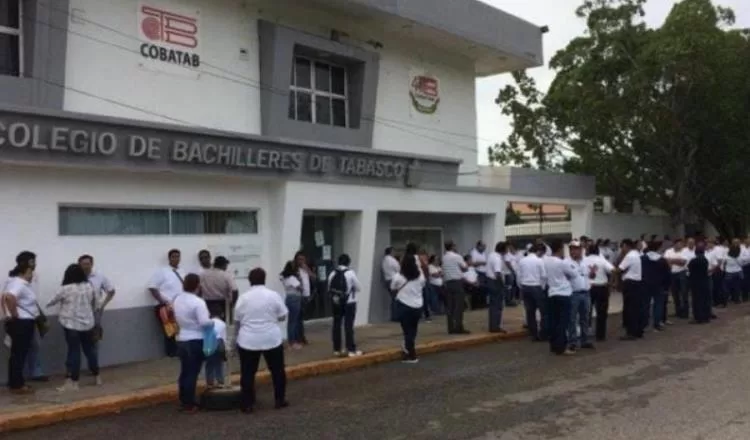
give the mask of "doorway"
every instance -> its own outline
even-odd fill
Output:
[[[316,275],[316,280],[311,283],[311,291],[312,299],[303,312],[304,320],[312,320],[332,317],[332,307],[327,294],[327,280],[330,273],[334,270],[337,256],[341,251],[343,214],[336,212],[323,212],[305,211],[303,215],[300,250],[306,255],[308,263]]]
[[[407,244],[410,242],[416,243],[420,250],[424,250],[429,255],[442,255],[444,243],[443,229],[439,227],[395,227],[390,229],[390,242],[395,255],[403,255]]]

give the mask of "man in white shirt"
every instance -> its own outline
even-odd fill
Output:
[[[205,271],[212,269],[212,257],[210,251],[203,249],[198,252],[199,267],[195,269],[197,274],[200,276]]]
[[[570,258],[566,260],[573,268],[577,275],[570,280],[572,289],[571,302],[571,318],[569,328],[569,335],[568,348],[574,351],[579,348],[588,349],[593,349],[594,345],[588,341],[588,334],[591,305],[589,275],[590,277],[590,269],[585,266],[583,260],[583,250],[581,242],[576,241],[572,241],[569,245]]]
[[[546,317],[547,319],[546,304],[546,299],[544,291],[544,286],[546,282],[546,269],[543,261],[540,255],[544,255],[545,249],[542,245],[535,245],[528,254],[519,261],[518,266],[518,283],[521,290],[521,294],[524,304],[526,324],[530,335],[533,341],[540,341],[545,340],[548,335]],[[537,319],[537,310],[541,316],[539,322]]]
[[[48,382],[49,378],[44,372],[42,367],[40,354],[41,338],[36,330],[35,332],[26,358],[26,362],[24,368],[24,375],[28,380],[38,382]],[[30,284],[33,291],[39,294],[39,280],[36,271],[36,254],[30,251],[22,251],[16,257],[16,266],[27,264],[34,270],[34,274]]]
[[[628,239],[624,239],[621,243],[622,252],[624,256],[618,267],[619,271],[622,272],[623,312],[623,316],[626,334],[621,340],[635,340],[643,337],[645,328],[644,317],[644,313],[646,309],[645,302],[645,295],[642,286],[642,265],[640,252],[636,248],[632,240]]]
[[[83,255],[78,258],[78,263],[81,267],[88,278],[89,283],[94,287],[95,294],[99,297],[98,303],[99,307],[95,310],[94,317],[96,325],[93,331],[98,332],[94,346],[94,350],[98,350],[98,340],[103,336],[101,322],[104,309],[112,300],[115,294],[115,289],[107,277],[100,273],[93,271],[94,260],[91,255]]]
[[[576,353],[568,348],[568,330],[571,319],[571,298],[573,291],[571,281],[580,275],[574,265],[564,259],[564,246],[561,240],[553,240],[550,245],[551,256],[545,259],[546,278],[548,287],[549,327],[549,334],[550,350],[557,355],[570,355]]]
[[[168,253],[168,266],[161,268],[155,272],[148,285],[148,289],[150,293],[157,302],[155,313],[161,328],[163,324],[162,317],[166,314],[162,312],[163,307],[171,311],[172,303],[175,297],[183,292],[183,283],[186,275],[180,267],[181,253],[178,249],[171,249]],[[168,336],[165,332],[164,339],[165,354],[169,357],[177,357],[177,346],[175,342],[174,336]]]
[[[298,268],[298,274],[302,287],[302,303],[298,321],[298,335],[300,340],[303,345],[307,345],[308,342],[305,335],[304,316],[307,305],[310,302],[312,294],[312,285],[318,279],[315,273],[310,267],[307,261],[307,257],[303,251],[298,251],[294,257],[295,266]]]
[[[588,253],[583,262],[585,268],[591,285],[590,294],[592,303],[591,310],[596,312],[595,335],[597,341],[602,341],[606,340],[609,302],[610,293],[609,284],[609,275],[613,272],[614,267],[604,256],[600,255],[600,248],[593,244],[589,249]]]
[[[517,282],[519,257],[514,244],[511,242],[507,242],[505,253],[502,253],[504,264],[504,280],[506,292],[505,301],[505,305],[508,307],[516,307],[520,298],[520,289]]]
[[[675,307],[675,316],[682,319],[687,319],[689,315],[688,280],[687,268],[690,258],[690,250],[684,247],[684,242],[681,238],[677,238],[672,248],[665,251],[664,256],[671,269],[671,291],[673,300]]]
[[[494,251],[489,254],[487,261],[486,275],[488,280],[488,284],[487,288],[489,297],[488,306],[488,322],[489,332],[494,333],[507,333],[502,327],[502,317],[504,306],[504,298],[506,291],[503,280],[504,276],[504,263],[502,254],[507,250],[504,242],[498,242],[495,247]]]
[[[463,319],[465,304],[465,293],[463,285],[464,272],[467,272],[468,268],[462,256],[456,252],[456,245],[451,241],[445,242],[445,253],[442,259],[442,267],[446,293],[446,311],[448,334],[468,334],[469,332],[464,328]]]
[[[471,265],[475,270],[478,276],[479,284],[483,290],[487,293],[488,284],[487,277],[487,258],[486,245],[481,240],[477,242],[475,247],[470,251]]]
[[[354,271],[350,268],[351,260],[347,254],[341,254],[338,259],[338,267],[328,276],[328,289],[333,301],[333,328],[332,337],[334,356],[338,357],[346,355],[352,357],[361,356],[362,352],[357,349],[354,337],[354,324],[357,307],[357,296],[363,289]],[[343,322],[346,350],[342,352],[341,330]]]

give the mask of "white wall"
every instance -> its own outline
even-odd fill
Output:
[[[671,226],[669,217],[641,214],[608,214],[596,213],[593,216],[592,227],[592,238],[607,238],[613,240],[620,240],[626,238],[637,238],[644,233],[648,236],[655,234],[663,237],[665,234],[669,235],[673,235],[674,231]]]
[[[219,0],[211,2],[196,0],[154,0],[153,5],[176,5],[177,10],[200,11],[199,44],[202,65],[198,74],[159,73],[148,67],[139,52],[140,44],[137,14],[138,0],[71,0],[70,5],[73,17],[68,38],[65,102],[65,110],[163,122],[178,123],[255,134],[260,133],[259,64],[257,19],[261,18],[323,36],[334,27],[350,34],[347,43],[374,50],[363,42],[377,37],[382,43],[373,146],[378,149],[448,157],[464,160],[463,171],[474,171],[476,167],[476,140],[475,79],[472,61],[421,45],[413,45],[403,38],[390,36],[382,22],[364,26],[348,17],[337,16],[327,11],[309,9],[302,4],[292,9],[275,6],[273,2]],[[412,70],[434,75],[440,79],[441,102],[436,115],[423,115],[413,109],[409,95],[410,74]],[[240,48],[248,51],[247,60],[240,59]]]
[[[266,187],[262,184],[224,180],[220,182],[185,176],[130,175],[123,174],[24,168],[15,170],[2,168],[0,172],[0,205],[3,209],[4,226],[0,232],[0,261],[4,262],[0,270],[11,270],[16,254],[22,250],[37,252],[41,302],[48,300],[54,293],[62,278],[64,269],[80,255],[86,253],[94,256],[96,268],[111,279],[118,291],[111,308],[129,308],[149,305],[153,302],[146,290],[147,281],[157,268],[166,265],[166,254],[169,249],[176,248],[182,251],[183,265],[187,270],[197,267],[197,251],[211,246],[232,243],[255,244],[263,248],[262,265],[269,263],[265,250],[269,247],[267,231],[273,223],[268,216]],[[248,209],[259,209],[259,235],[207,236],[99,236],[59,237],[58,232],[58,203],[75,203],[96,205]],[[247,281],[237,281],[241,289],[247,288]]]

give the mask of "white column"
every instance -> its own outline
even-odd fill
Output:
[[[269,191],[269,224],[260,226],[269,231],[265,245],[267,250],[268,257],[265,269],[267,273],[267,283],[271,288],[281,291],[283,287],[275,274],[280,273],[286,261],[293,259],[294,255],[300,248],[303,210],[303,205],[300,200],[293,197],[293,192],[288,191],[286,184],[282,184]]]
[[[580,205],[570,205],[569,208],[571,212],[571,233],[573,238],[576,239],[583,235],[591,237],[593,230],[593,223],[594,207],[593,200]]]
[[[372,294],[371,289],[374,264],[373,260],[375,251],[374,247],[376,238],[377,210],[372,209],[356,212],[347,212],[344,217],[343,227],[344,243],[344,250],[352,258],[352,266],[355,270],[363,290],[357,297],[357,310],[355,325],[363,325],[368,323],[370,303]]]
[[[493,250],[496,243],[505,239],[505,210],[491,214],[486,214],[482,216],[482,239],[489,250]]]

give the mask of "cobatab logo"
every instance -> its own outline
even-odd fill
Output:
[[[152,43],[143,43],[140,48],[142,57],[187,67],[196,68],[200,67],[200,56],[193,52],[199,45],[198,34],[199,29],[197,18],[175,13],[164,9],[143,5],[141,9],[140,33]],[[164,47],[168,45],[173,47]]]

